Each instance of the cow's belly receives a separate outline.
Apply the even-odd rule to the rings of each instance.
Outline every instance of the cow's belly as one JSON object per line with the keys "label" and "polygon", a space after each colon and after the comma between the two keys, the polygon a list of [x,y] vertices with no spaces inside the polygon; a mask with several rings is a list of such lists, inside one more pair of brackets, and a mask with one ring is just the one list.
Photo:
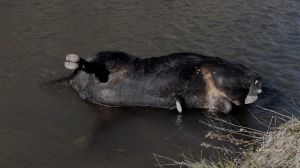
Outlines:
{"label": "cow's belly", "polygon": [[99,87],[93,88],[93,96],[89,100],[94,103],[103,105],[116,106],[142,106],[163,107],[168,108],[173,106],[172,99],[174,94],[167,95],[164,91],[168,86],[166,82],[153,83],[156,79],[152,79],[144,80],[146,79],[133,80],[127,79],[116,84],[103,86],[104,87]]}

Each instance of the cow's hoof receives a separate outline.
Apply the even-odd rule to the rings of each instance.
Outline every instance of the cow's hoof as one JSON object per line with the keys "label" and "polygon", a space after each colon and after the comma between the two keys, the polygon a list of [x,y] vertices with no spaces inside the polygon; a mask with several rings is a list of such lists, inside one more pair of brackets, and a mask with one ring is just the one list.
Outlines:
{"label": "cow's hoof", "polygon": [[175,104],[176,102],[176,108],[179,113],[182,113],[183,110],[182,105],[179,100],[176,100]]}
{"label": "cow's hoof", "polygon": [[69,54],[66,56],[66,60],[64,64],[65,68],[70,70],[74,70],[78,68],[79,66],[80,57],[77,55],[73,54]]}

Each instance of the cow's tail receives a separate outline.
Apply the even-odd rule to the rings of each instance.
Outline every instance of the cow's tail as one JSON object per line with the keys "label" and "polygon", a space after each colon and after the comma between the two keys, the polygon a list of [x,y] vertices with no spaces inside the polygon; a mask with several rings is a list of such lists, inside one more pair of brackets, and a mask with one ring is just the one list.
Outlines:
{"label": "cow's tail", "polygon": [[78,56],[74,54],[68,54],[64,63],[64,66],[66,69],[73,70],[73,73],[70,75],[59,78],[54,80],[48,81],[41,83],[41,87],[44,88],[58,88],[62,86],[66,86],[70,83],[68,82],[73,79],[79,72],[82,67],[84,60]]}

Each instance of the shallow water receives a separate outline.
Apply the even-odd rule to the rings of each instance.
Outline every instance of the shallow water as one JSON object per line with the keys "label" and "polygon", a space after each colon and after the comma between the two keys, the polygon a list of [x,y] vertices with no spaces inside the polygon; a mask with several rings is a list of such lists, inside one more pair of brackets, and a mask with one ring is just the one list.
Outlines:
{"label": "shallow water", "polygon": [[0,0],[0,53],[1,57],[0,86],[0,167],[102,167],[153,167],[156,163],[152,153],[180,160],[183,154],[209,158],[217,154],[210,149],[200,147],[201,142],[212,142],[204,137],[210,129],[198,121],[207,119],[201,111],[178,115],[173,111],[149,108],[110,108],[100,107],[84,102],[70,89],[64,86],[44,88],[40,84],[70,74],[63,67],[65,54],[74,53],[86,57],[101,50],[120,50],[142,57],[157,56],[180,51],[195,52],[220,57],[243,64],[261,73],[264,78],[264,92],[258,102],[245,109],[239,109],[231,115],[239,124],[262,130],[268,129],[262,124],[268,124],[273,114],[256,106],[260,105],[286,114],[300,115],[297,111],[300,105],[300,3],[296,0],[274,1],[269,0],[263,1],[256,0],[247,2],[236,0],[229,1],[213,0],[159,0],[146,2],[141,0],[123,1],[119,0],[101,1],[92,0],[87,2],[76,0],[71,1],[11,0]]}

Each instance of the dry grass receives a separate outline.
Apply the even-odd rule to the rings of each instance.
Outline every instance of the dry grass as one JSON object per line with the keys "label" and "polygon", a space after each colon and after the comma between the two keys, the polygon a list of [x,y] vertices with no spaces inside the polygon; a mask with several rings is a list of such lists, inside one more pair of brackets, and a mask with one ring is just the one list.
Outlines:
{"label": "dry grass", "polygon": [[260,147],[254,152],[250,152],[245,156],[246,160],[241,167],[289,167],[293,168],[296,167],[300,167],[300,120],[295,118],[294,118],[277,128],[269,132],[264,136],[264,140]]}
{"label": "dry grass", "polygon": [[[201,168],[236,168],[241,167],[241,168],[280,167],[300,167],[300,119],[293,116],[287,116],[277,112],[258,106],[256,106],[268,112],[275,114],[277,117],[272,117],[267,132],[263,132],[253,129],[234,124],[230,121],[219,119],[215,117],[211,117],[211,121],[207,122],[199,121],[213,128],[217,131],[208,133],[205,137],[221,141],[228,141],[236,145],[247,147],[246,151],[244,147],[239,153],[238,157],[232,158],[226,158],[219,161],[211,161],[204,159],[197,161],[192,161],[186,160],[179,162],[166,157],[161,156],[154,154],[154,155],[159,167],[166,167],[171,165],[180,167]],[[215,149],[229,156],[232,151],[222,147],[218,147],[207,143],[202,143],[203,147]],[[273,128],[271,127],[272,123],[277,121],[279,116],[280,121],[285,121],[281,126]],[[169,164],[162,164],[158,161],[163,159],[169,161]],[[236,134],[244,138],[236,138]],[[259,148],[254,149],[255,146]]]}

